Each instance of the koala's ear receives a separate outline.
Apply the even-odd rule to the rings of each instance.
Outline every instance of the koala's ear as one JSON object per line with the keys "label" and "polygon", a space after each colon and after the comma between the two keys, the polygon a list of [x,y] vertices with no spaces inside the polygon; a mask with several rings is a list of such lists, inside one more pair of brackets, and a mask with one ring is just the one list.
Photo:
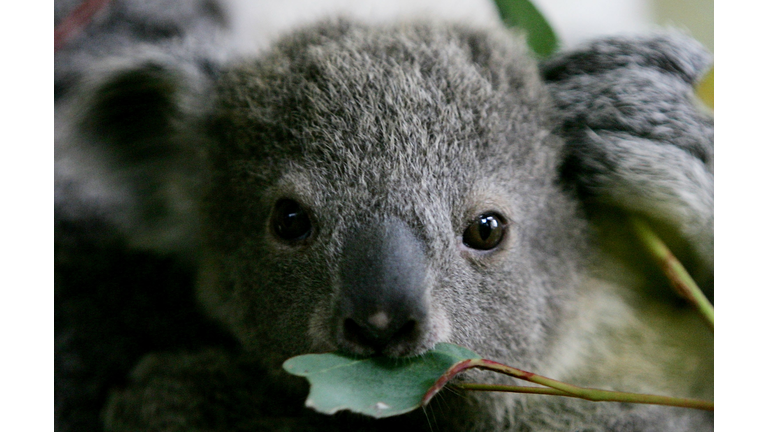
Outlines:
{"label": "koala's ear", "polygon": [[87,206],[98,208],[100,214],[125,233],[131,243],[144,247],[167,250],[185,249],[196,224],[195,197],[201,183],[205,181],[202,175],[206,145],[204,123],[213,71],[208,66],[167,57],[106,61],[92,70],[63,115],[57,118],[65,132],[57,135],[57,196],[59,183],[69,185],[58,201],[86,201]]}
{"label": "koala's ear", "polygon": [[127,163],[145,163],[172,154],[170,138],[174,124],[181,113],[175,99],[180,89],[172,73],[155,64],[150,63],[111,74],[93,90],[90,99],[84,106],[84,112],[80,120],[80,128],[115,157]]}
{"label": "koala's ear", "polygon": [[596,41],[582,48],[559,54],[548,60],[542,66],[542,73],[545,79],[550,82],[562,81],[581,75],[593,76],[614,70],[631,68],[650,69],[672,75],[689,84],[695,83],[706,73],[711,63],[711,55],[696,41],[686,36],[674,33],[630,38],[609,38]]}
{"label": "koala's ear", "polygon": [[679,34],[661,34],[643,37],[602,39],[582,48],[560,54],[542,64],[541,73],[553,98],[561,127],[558,132],[566,141],[566,155],[562,170],[563,181],[575,187],[586,203],[607,204],[644,215],[671,228],[690,245],[706,266],[713,266],[713,241],[714,127],[713,119],[694,98],[693,86],[708,70],[712,58],[696,41]]}
{"label": "koala's ear", "polygon": [[557,105],[564,134],[572,144],[570,148],[578,154],[585,149],[588,157],[589,149],[580,144],[587,131],[621,133],[669,144],[686,151],[706,164],[709,170],[713,172],[713,121],[694,101],[693,86],[708,70],[712,57],[695,41],[678,33],[634,38],[612,38],[597,41],[583,48],[558,55],[542,65],[541,72]]}

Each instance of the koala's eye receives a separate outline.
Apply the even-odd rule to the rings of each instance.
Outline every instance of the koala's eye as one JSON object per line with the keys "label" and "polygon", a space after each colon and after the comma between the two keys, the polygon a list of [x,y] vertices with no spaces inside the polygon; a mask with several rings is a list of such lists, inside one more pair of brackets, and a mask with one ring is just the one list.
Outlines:
{"label": "koala's eye", "polygon": [[282,199],[276,203],[272,219],[272,226],[275,234],[280,238],[289,242],[296,242],[308,238],[312,230],[311,222],[307,213],[297,202],[289,199]]}
{"label": "koala's eye", "polygon": [[468,247],[479,250],[489,250],[494,248],[499,245],[504,236],[505,224],[503,217],[493,212],[480,214],[469,226],[464,232],[463,237],[463,243]]}

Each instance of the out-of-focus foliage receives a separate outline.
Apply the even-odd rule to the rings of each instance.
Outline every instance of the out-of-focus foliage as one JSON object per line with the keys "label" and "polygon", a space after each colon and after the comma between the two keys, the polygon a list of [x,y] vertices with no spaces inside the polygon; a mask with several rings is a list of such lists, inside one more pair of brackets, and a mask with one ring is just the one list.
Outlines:
{"label": "out-of-focus foliage", "polygon": [[527,0],[495,0],[497,6],[503,22],[509,27],[514,27],[522,29],[527,35],[527,42],[532,51],[542,57],[548,56],[555,52],[559,44],[558,39],[549,23],[531,2]]}
{"label": "out-of-focus foliage", "polygon": [[714,67],[702,80],[698,85],[696,89],[696,93],[699,98],[710,108],[714,109]]}

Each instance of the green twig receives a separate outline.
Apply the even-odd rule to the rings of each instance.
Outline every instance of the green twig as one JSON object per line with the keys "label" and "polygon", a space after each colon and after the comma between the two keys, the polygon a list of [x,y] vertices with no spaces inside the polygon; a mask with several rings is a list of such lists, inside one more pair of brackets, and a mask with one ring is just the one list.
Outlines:
{"label": "green twig", "polygon": [[485,359],[470,359],[458,363],[451,367],[427,392],[422,400],[422,406],[426,405],[437,392],[459,373],[474,368],[489,370],[512,376],[516,378],[542,385],[559,391],[559,393],[546,393],[540,390],[525,390],[526,393],[539,393],[581,398],[592,401],[640,403],[691,408],[712,411],[714,410],[714,403],[708,401],[652,395],[611,391],[581,387],[565,383]]}
{"label": "green twig", "polygon": [[661,267],[665,274],[669,279],[676,292],[692,304],[705,319],[709,326],[714,330],[714,310],[713,306],[702,292],[696,283],[678,260],[658,236],[653,231],[646,222],[636,217],[631,217],[630,220],[638,236],[652,254]]}
{"label": "green twig", "polygon": [[478,391],[488,391],[507,392],[531,394],[551,395],[560,396],[572,396],[571,394],[555,389],[544,387],[516,386],[469,383],[457,383],[450,386],[465,390]]}

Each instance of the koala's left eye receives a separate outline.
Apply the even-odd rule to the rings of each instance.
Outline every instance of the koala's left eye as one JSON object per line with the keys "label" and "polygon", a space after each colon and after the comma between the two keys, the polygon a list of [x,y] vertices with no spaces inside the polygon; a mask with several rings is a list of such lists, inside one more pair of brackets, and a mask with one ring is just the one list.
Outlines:
{"label": "koala's left eye", "polygon": [[479,250],[489,250],[498,246],[504,236],[506,223],[503,217],[493,211],[479,215],[464,232],[463,237],[463,243],[468,247]]}
{"label": "koala's left eye", "polygon": [[272,219],[272,225],[275,235],[281,239],[291,243],[303,240],[309,237],[312,231],[312,225],[308,213],[295,201],[288,199],[284,199],[277,202],[274,209]]}

